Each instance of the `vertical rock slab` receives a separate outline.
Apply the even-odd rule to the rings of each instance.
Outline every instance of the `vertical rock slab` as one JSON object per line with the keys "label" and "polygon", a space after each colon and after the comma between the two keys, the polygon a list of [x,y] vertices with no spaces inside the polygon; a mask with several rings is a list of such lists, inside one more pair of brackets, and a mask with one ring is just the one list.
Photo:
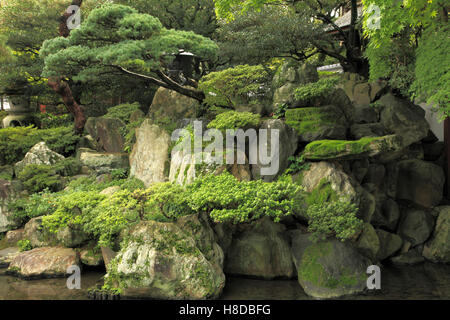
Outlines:
{"label": "vertical rock slab", "polygon": [[151,120],[146,119],[138,129],[136,129],[136,142],[130,156],[130,175],[143,181],[147,187],[154,183],[163,182],[167,181],[170,166],[169,157],[169,149],[171,141],[169,134],[163,129],[158,126],[151,123]]}

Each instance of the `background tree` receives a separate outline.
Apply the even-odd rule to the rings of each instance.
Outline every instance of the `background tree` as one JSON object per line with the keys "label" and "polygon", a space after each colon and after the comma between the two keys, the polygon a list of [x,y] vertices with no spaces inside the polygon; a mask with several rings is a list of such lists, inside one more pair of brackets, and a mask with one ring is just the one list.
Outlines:
{"label": "background tree", "polygon": [[157,17],[165,28],[179,30],[192,31],[196,33],[207,37],[212,38],[218,26],[215,13],[214,0],[115,0],[114,3],[127,5],[136,9],[141,13],[145,13]]}
{"label": "background tree", "polygon": [[61,37],[45,41],[41,50],[41,55],[45,60],[43,75],[47,77],[59,76],[71,79],[75,82],[85,83],[96,82],[103,79],[120,74],[124,77],[141,79],[150,84],[164,87],[201,101],[204,99],[204,93],[194,88],[181,85],[170,78],[166,72],[166,67],[170,65],[179,49],[183,49],[191,52],[204,60],[215,59],[217,47],[213,41],[189,31],[180,31],[164,28],[158,19],[147,14],[140,14],[137,10],[123,5],[108,4],[93,10],[78,30],[74,29],[67,38]]}
{"label": "background tree", "polygon": [[[322,54],[333,58],[340,62],[345,71],[355,72],[367,76],[368,71],[367,62],[363,55],[363,43],[360,36],[358,22],[358,5],[356,0],[244,0],[215,0],[217,15],[225,20],[223,28],[225,34],[224,43],[232,49],[232,40],[245,44],[245,36],[251,39],[242,50],[248,50],[256,53],[258,49],[258,40],[263,43],[271,38],[274,40],[278,39],[278,47],[275,51],[275,56],[290,56],[297,59],[306,59],[312,54]],[[344,30],[335,23],[336,12],[344,6],[349,7],[351,12],[348,30]],[[261,58],[268,53],[263,50]],[[281,35],[285,29],[287,34]],[[273,42],[272,47],[277,47]],[[332,36],[331,32],[338,36]]]}
{"label": "background tree", "polygon": [[[370,62],[371,78],[376,79],[381,77],[390,78],[390,82],[396,87],[397,83],[393,80],[401,81],[400,85],[403,94],[419,101],[437,105],[442,118],[450,116],[450,57],[448,53],[450,48],[448,37],[449,32],[448,19],[448,1],[442,0],[389,1],[385,0],[363,0],[367,12],[370,6],[376,5],[380,10],[380,28],[369,28],[368,24],[372,18],[371,14],[365,15],[364,26],[364,35],[370,39],[366,54]],[[397,78],[398,70],[407,70]],[[404,50],[398,50],[400,43]]]}

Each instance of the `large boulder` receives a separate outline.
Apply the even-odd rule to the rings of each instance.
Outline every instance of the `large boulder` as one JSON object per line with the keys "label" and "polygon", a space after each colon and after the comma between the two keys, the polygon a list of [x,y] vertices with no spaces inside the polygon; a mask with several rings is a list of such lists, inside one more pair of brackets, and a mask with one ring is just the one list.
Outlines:
{"label": "large boulder", "polygon": [[222,271],[223,253],[213,238],[212,230],[200,230],[204,228],[210,228],[205,222],[195,218],[177,223],[163,223],[152,221],[143,222],[127,231],[127,237],[122,243],[122,248],[115,258],[109,263],[105,283],[111,287],[121,288],[122,296],[132,298],[174,299],[209,299],[219,297],[225,284],[225,277]]}
{"label": "large boulder", "polygon": [[20,196],[21,186],[17,181],[9,181],[0,179],[0,233],[13,229],[18,226],[19,221],[15,221],[13,217],[13,212],[9,209],[9,204]]}
{"label": "large boulder", "polygon": [[337,140],[346,138],[346,133],[348,125],[345,115],[341,109],[333,105],[327,105],[329,106],[302,108],[299,108],[286,110],[286,124],[294,128],[298,135],[301,142],[310,142],[318,140],[328,139]]}
{"label": "large boulder", "polygon": [[[181,185],[191,184],[196,178],[209,173],[219,174],[225,171],[230,172],[234,177],[240,181],[251,181],[251,173],[247,158],[244,152],[235,149],[234,155],[235,161],[231,164],[226,164],[226,155],[230,152],[226,149],[222,152],[223,158],[222,164],[217,164],[213,161],[216,156],[219,156],[219,154],[212,155],[212,153],[202,152],[202,164],[195,164],[195,154],[186,154],[181,150],[172,151],[170,166],[169,179],[170,182],[175,182]],[[238,164],[237,160],[241,155],[245,160],[245,164]]]}
{"label": "large boulder", "polygon": [[414,246],[424,243],[430,236],[433,230],[434,226],[434,219],[432,215],[428,213],[423,210],[415,209],[408,209],[403,212],[402,220],[401,218],[398,229],[398,233],[402,238],[406,240]]}
{"label": "large boulder", "polygon": [[106,152],[115,153],[123,152],[125,140],[121,131],[127,126],[121,120],[117,119],[98,117],[90,117],[87,121],[85,126],[86,130],[89,134],[96,142],[100,147],[102,151]]}
{"label": "large boulder", "polygon": [[408,200],[423,207],[430,208],[439,204],[443,197],[443,189],[445,181],[445,176],[442,168],[432,163],[416,159],[411,159],[398,162],[388,167],[388,195],[394,198],[402,200]]}
{"label": "large boulder", "polygon": [[295,101],[294,94],[296,89],[300,86],[308,83],[315,82],[319,80],[317,69],[313,65],[305,64],[299,65],[296,61],[288,60],[281,66],[280,66],[275,75],[272,82],[272,86],[274,90],[273,103],[275,108],[285,104],[292,105]]}
{"label": "large boulder", "polygon": [[349,176],[336,164],[329,162],[321,161],[323,162],[315,162],[310,164],[309,169],[302,172],[302,185],[305,189],[306,192],[311,192],[319,186],[324,179],[331,184],[332,190],[340,197],[345,197],[354,200],[357,198],[357,192]]}
{"label": "large boulder", "polygon": [[[253,179],[261,179],[267,182],[271,182],[272,181],[286,170],[289,164],[289,158],[294,155],[297,149],[297,142],[298,140],[297,135],[293,129],[282,121],[278,119],[265,120],[261,125],[260,130],[267,130],[267,141],[262,140],[261,132],[259,136],[259,149],[267,150],[267,154],[270,158],[269,165],[263,164],[258,155],[258,163],[250,165]],[[278,130],[278,136],[279,138],[272,142],[272,130]],[[270,171],[265,174],[264,170]],[[272,144],[275,149],[276,150],[272,150]]]}
{"label": "large boulder", "polygon": [[354,139],[360,139],[366,137],[381,137],[387,135],[387,131],[382,124],[378,123],[364,123],[360,124],[355,124],[350,127],[350,137]]}
{"label": "large boulder", "polygon": [[372,261],[376,259],[378,252],[380,249],[380,241],[376,232],[376,231],[370,223],[365,223],[361,234],[358,240],[357,245],[358,250],[364,255],[371,259]]}
{"label": "large boulder", "polygon": [[20,254],[20,249],[17,247],[9,247],[11,248],[7,248],[0,250],[0,268],[7,268],[15,257]]}
{"label": "large boulder", "polygon": [[46,247],[42,248],[38,248],[18,254],[11,262],[7,271],[16,275],[26,278],[64,277],[67,273],[68,268],[72,266],[79,266],[79,259],[77,253],[73,249],[58,247]]}
{"label": "large boulder", "polygon": [[398,98],[391,94],[387,94],[380,98],[378,103],[383,106],[381,112],[380,121],[383,126],[392,133],[397,134],[402,137],[404,147],[420,141],[424,138],[428,136],[428,132],[430,128],[428,123],[425,118],[425,110],[409,101]]}
{"label": "large boulder", "polygon": [[366,275],[367,267],[371,265],[371,261],[367,258],[358,253],[357,249],[348,244],[335,239],[314,243],[308,240],[309,235],[295,232],[292,238],[292,253],[294,262],[297,269],[298,277],[299,282],[306,294],[316,298],[327,299],[340,297],[346,295],[361,293],[366,287],[367,273]]}
{"label": "large boulder", "polygon": [[85,148],[80,148],[78,151],[77,156],[81,163],[98,174],[103,174],[110,173],[116,169],[123,169],[128,170],[129,166],[129,155],[126,153],[103,153],[97,152],[93,150]]}
{"label": "large boulder", "polygon": [[34,146],[28,151],[23,160],[16,163],[15,166],[15,172],[17,176],[25,167],[32,164],[39,165],[53,165],[60,161],[65,159],[63,156],[53,151],[48,148],[45,142],[40,142]]}
{"label": "large boulder", "polygon": [[233,238],[230,246],[228,249],[225,267],[225,272],[229,274],[262,278],[266,279],[281,278],[291,278],[295,274],[292,260],[290,252],[289,239],[286,233],[286,226],[272,221],[268,218],[264,218],[248,226],[242,228],[245,230],[238,230],[233,234]]}
{"label": "large boulder", "polygon": [[431,240],[427,242],[423,250],[423,256],[427,259],[434,262],[450,263],[450,206],[444,206],[435,208],[438,212],[438,216],[435,228]]}
{"label": "large boulder", "polygon": [[73,248],[77,247],[83,243],[88,240],[88,236],[83,232],[72,227],[65,227],[60,230],[55,234],[50,232],[43,227],[42,217],[32,218],[25,226],[24,229],[23,238],[29,240],[33,248],[34,247],[43,247],[55,245],[61,245],[66,247]]}
{"label": "large boulder", "polygon": [[378,228],[383,228],[388,230],[393,231],[397,230],[397,227],[400,216],[400,210],[398,204],[394,200],[390,199],[386,199],[382,204],[378,206],[374,213],[370,222],[373,225]]}
{"label": "large boulder", "polygon": [[143,181],[147,187],[154,183],[160,182],[164,182],[168,179],[170,165],[169,158],[169,148],[171,143],[171,139],[168,133],[163,129],[156,125],[152,124],[150,120],[146,119],[138,129],[136,129],[136,142],[130,156],[130,175],[135,177]]}
{"label": "large boulder", "polygon": [[380,248],[377,255],[377,259],[381,261],[395,254],[402,246],[403,242],[401,237],[395,234],[379,229],[377,229],[376,232],[378,236],[380,243]]}
{"label": "large boulder", "polygon": [[200,105],[198,101],[171,90],[161,87],[159,87],[154,97],[148,113],[149,118],[153,120],[158,119],[175,123],[185,118],[194,118]]}

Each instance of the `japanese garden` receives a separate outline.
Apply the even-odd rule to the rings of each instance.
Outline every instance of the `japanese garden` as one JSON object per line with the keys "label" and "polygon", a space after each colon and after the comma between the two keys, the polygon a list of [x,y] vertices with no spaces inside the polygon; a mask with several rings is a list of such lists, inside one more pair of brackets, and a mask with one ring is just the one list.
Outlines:
{"label": "japanese garden", "polygon": [[[138,299],[189,300],[241,299],[450,299],[450,28],[448,24],[449,1],[441,0],[97,0],[0,0],[0,299],[80,299],[103,300]],[[381,270],[381,287],[370,288],[368,271],[375,266]],[[81,277],[82,289],[68,290],[72,272]],[[423,283],[422,289],[411,290],[412,282]]]}

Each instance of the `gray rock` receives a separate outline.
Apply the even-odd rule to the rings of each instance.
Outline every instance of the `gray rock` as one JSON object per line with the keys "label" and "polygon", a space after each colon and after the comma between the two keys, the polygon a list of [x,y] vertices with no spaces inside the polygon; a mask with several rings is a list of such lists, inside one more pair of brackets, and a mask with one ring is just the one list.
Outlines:
{"label": "gray rock", "polygon": [[432,216],[426,212],[422,210],[414,209],[407,209],[403,214],[402,218],[399,224],[398,233],[401,237],[410,242],[412,246],[415,246],[424,243],[430,236],[433,230],[434,226],[434,220]]}
{"label": "gray rock", "polygon": [[101,195],[105,195],[110,196],[117,192],[121,190],[122,189],[118,186],[112,186],[110,187],[109,187],[105,189],[100,192]]}
{"label": "gray rock", "polygon": [[155,120],[153,119],[168,120],[174,123],[184,118],[191,118],[195,117],[197,111],[200,105],[198,101],[196,100],[180,94],[172,90],[167,89],[162,87],[159,87],[154,97],[148,113],[149,118]]}
{"label": "gray rock", "polygon": [[395,265],[400,265],[398,266],[407,265],[412,265],[420,263],[426,260],[424,258],[421,254],[418,249],[419,248],[415,248],[407,252],[391,258],[390,261]]}
{"label": "gray rock", "polygon": [[20,196],[21,188],[20,183],[17,183],[17,181],[9,181],[0,179],[0,233],[8,231],[13,229],[19,226],[17,221],[13,217],[13,212],[9,208],[9,204]]}
{"label": "gray rock", "polygon": [[[278,176],[282,174],[287,168],[289,164],[288,158],[294,155],[297,149],[297,145],[298,137],[294,130],[279,119],[271,119],[263,122],[260,129],[267,130],[267,140],[262,139],[261,134],[258,138],[259,148],[263,148],[267,150],[267,154],[270,158],[270,165],[264,165],[258,155],[258,164],[251,164],[251,171],[253,179],[261,179],[267,182],[271,182]],[[278,130],[279,134],[279,139],[272,141],[272,130]],[[273,168],[276,173],[271,173],[269,168]],[[267,145],[262,145],[262,142],[267,142]],[[274,150],[272,150],[272,142],[275,142],[273,144]]]}
{"label": "gray rock", "polygon": [[400,210],[398,204],[394,200],[390,199],[386,199],[380,208],[376,210],[370,222],[376,227],[380,228],[384,228],[394,232],[397,228],[397,226],[400,216]]}
{"label": "gray rock", "polygon": [[376,232],[378,236],[380,243],[380,250],[378,251],[377,258],[379,260],[383,260],[388,258],[397,252],[401,247],[403,242],[400,236],[397,235],[377,228]]}
{"label": "gray rock", "polygon": [[7,268],[10,264],[13,259],[19,254],[20,254],[20,249],[17,247],[12,247],[1,250],[0,251],[0,268]]}
{"label": "gray rock", "polygon": [[298,233],[293,235],[292,246],[292,252],[295,265],[297,269],[299,283],[307,294],[316,298],[326,299],[339,297],[363,292],[366,287],[366,281],[367,277],[366,273],[367,267],[371,264],[370,260],[360,255],[356,249],[347,243],[343,243],[335,239],[316,243],[311,243],[306,239],[307,235]]}
{"label": "gray rock", "polygon": [[369,223],[365,223],[363,230],[357,242],[357,247],[359,251],[373,261],[376,260],[377,255],[380,248],[380,241],[376,232],[372,225]]}
{"label": "gray rock", "polygon": [[44,248],[37,248],[29,251],[23,252],[14,257],[9,266],[8,272],[27,278],[63,277],[66,276],[68,268],[71,266],[79,266],[79,259],[77,253],[72,249],[57,247],[46,247]]}
{"label": "gray rock", "polygon": [[6,241],[11,244],[14,245],[20,240],[22,240],[24,235],[24,229],[19,229],[15,230],[9,231],[6,233]]}
{"label": "gray rock", "polygon": [[130,171],[130,175],[139,179],[142,180],[147,187],[154,183],[167,181],[170,166],[169,157],[169,147],[171,142],[171,138],[167,132],[156,125],[153,125],[149,119],[146,119],[138,129],[136,129],[136,142],[130,156],[130,163],[131,167]]}
{"label": "gray rock", "polygon": [[434,262],[450,263],[450,206],[443,206],[435,208],[439,213],[434,231],[431,240],[427,242],[423,250],[423,256],[427,259]]}
{"label": "gray rock", "polygon": [[98,174],[102,174],[109,173],[116,169],[129,169],[129,155],[126,153],[100,153],[93,150],[83,148],[78,150],[77,156],[81,163]]}
{"label": "gray rock", "polygon": [[15,166],[15,170],[16,176],[21,172],[22,172],[25,167],[32,164],[39,165],[53,165],[60,161],[65,159],[63,156],[49,149],[45,143],[46,142],[40,142],[34,146],[28,151],[23,160],[16,163]]}
{"label": "gray rock", "polygon": [[225,272],[229,274],[255,277],[267,279],[280,278],[291,278],[294,274],[294,268],[290,252],[289,239],[286,234],[286,228],[281,224],[274,223],[270,219],[266,217],[254,223],[245,230],[237,231],[233,236],[232,242],[228,250],[225,268]]}
{"label": "gray rock", "polygon": [[444,172],[442,168],[432,163],[414,159],[397,162],[389,167],[388,180],[388,195],[394,198],[404,200],[408,200],[421,206],[428,208],[438,205],[442,199],[443,195],[443,190],[445,179]]}
{"label": "gray rock", "polygon": [[340,168],[336,164],[329,162],[321,161],[323,162],[317,162],[311,163],[308,170],[303,171],[302,185],[305,189],[306,192],[311,192],[318,187],[321,181],[325,179],[331,184],[331,188],[341,197],[345,197],[351,200],[356,200],[358,195],[356,190],[352,183],[350,177]]}
{"label": "gray rock", "polygon": [[425,111],[420,107],[411,103],[408,101],[397,98],[391,94],[386,94],[378,101],[383,107],[381,113],[381,124],[391,132],[400,135],[403,140],[403,144],[405,147],[420,141],[428,135],[429,125],[425,118]]}
{"label": "gray rock", "polygon": [[85,127],[86,130],[103,152],[116,153],[123,152],[125,140],[121,132],[126,126],[124,122],[118,119],[115,119],[99,117],[98,118],[92,117],[87,120]]}
{"label": "gray rock", "polygon": [[387,131],[382,124],[378,123],[368,123],[366,124],[355,124],[351,126],[350,130],[350,134],[351,138],[356,139],[360,139],[366,137],[379,137],[387,135]]}
{"label": "gray rock", "polygon": [[77,247],[89,239],[89,237],[83,232],[72,227],[65,227],[60,230],[55,234],[50,232],[44,228],[42,221],[42,217],[37,217],[31,219],[26,225],[25,223],[23,238],[29,240],[33,248],[40,247],[46,247],[56,245],[61,245],[66,247],[73,248]]}
{"label": "gray rock", "polygon": [[[225,278],[216,255],[222,252],[219,246],[210,239],[204,239],[205,246],[201,248],[201,243],[196,241],[196,235],[191,233],[191,230],[207,227],[200,221],[193,219],[190,224],[162,223],[151,221],[142,222],[127,232],[129,236],[126,241],[122,243],[122,248],[115,258],[108,264],[108,272],[105,278],[105,283],[111,286],[111,288],[120,287],[122,291],[122,296],[129,298],[178,299],[207,299],[216,298],[220,295],[225,284]],[[191,224],[191,229],[183,228]]]}
{"label": "gray rock", "polygon": [[360,105],[355,107],[354,119],[354,123],[359,124],[365,124],[374,123],[378,122],[378,118],[379,116],[377,110],[373,107],[369,105]]}

